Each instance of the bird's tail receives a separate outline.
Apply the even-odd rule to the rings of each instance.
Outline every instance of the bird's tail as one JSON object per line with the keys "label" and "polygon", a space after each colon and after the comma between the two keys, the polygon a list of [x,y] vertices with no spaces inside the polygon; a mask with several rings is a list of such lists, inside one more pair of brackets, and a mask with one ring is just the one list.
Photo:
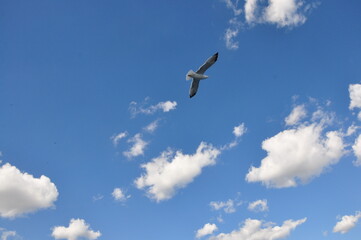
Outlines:
{"label": "bird's tail", "polygon": [[192,79],[192,75],[196,73],[192,70],[189,70],[186,76],[186,80],[191,80]]}

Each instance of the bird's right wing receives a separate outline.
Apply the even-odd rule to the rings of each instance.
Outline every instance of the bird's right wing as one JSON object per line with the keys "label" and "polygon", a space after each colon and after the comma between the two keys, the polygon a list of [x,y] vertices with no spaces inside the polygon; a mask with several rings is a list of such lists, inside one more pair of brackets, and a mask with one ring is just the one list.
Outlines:
{"label": "bird's right wing", "polygon": [[208,59],[207,60],[196,72],[198,74],[204,74],[204,72],[216,62],[218,58],[218,52],[216,53]]}
{"label": "bird's right wing", "polygon": [[191,98],[196,95],[199,85],[199,81],[200,81],[199,79],[195,79],[193,78],[190,89],[189,94],[190,98]]}

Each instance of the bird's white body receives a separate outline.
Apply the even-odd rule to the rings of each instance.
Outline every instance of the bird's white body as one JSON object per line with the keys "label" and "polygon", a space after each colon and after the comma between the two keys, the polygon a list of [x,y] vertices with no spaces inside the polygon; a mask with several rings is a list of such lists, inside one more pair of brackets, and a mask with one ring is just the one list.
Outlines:
{"label": "bird's white body", "polygon": [[209,77],[206,75],[201,74],[197,73],[192,70],[190,70],[187,74],[187,80],[190,80],[192,78],[198,79],[202,80],[200,79],[205,79]]}

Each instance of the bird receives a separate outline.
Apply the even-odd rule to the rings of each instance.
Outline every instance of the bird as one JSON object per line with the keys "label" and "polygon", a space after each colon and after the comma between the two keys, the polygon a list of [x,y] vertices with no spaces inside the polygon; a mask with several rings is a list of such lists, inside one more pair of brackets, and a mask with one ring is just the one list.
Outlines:
{"label": "bird", "polygon": [[210,67],[217,61],[218,57],[218,52],[214,54],[214,55],[207,59],[207,61],[195,72],[192,70],[188,71],[187,75],[186,76],[186,80],[188,80],[193,79],[191,85],[189,92],[189,97],[191,98],[195,96],[197,92],[199,85],[200,80],[206,79],[209,77],[206,75],[204,75],[205,71]]}

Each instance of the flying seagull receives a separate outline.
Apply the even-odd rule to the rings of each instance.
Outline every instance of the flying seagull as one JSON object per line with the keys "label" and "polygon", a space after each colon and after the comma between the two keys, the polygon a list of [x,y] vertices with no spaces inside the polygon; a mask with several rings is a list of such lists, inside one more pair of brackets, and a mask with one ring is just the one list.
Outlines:
{"label": "flying seagull", "polygon": [[199,85],[200,80],[202,80],[208,78],[208,76],[204,75],[205,71],[210,67],[217,61],[218,57],[218,52],[212,56],[195,72],[192,70],[189,71],[186,76],[186,80],[191,80],[189,79],[193,78],[191,85],[189,94],[190,98],[191,98],[196,95]]}

